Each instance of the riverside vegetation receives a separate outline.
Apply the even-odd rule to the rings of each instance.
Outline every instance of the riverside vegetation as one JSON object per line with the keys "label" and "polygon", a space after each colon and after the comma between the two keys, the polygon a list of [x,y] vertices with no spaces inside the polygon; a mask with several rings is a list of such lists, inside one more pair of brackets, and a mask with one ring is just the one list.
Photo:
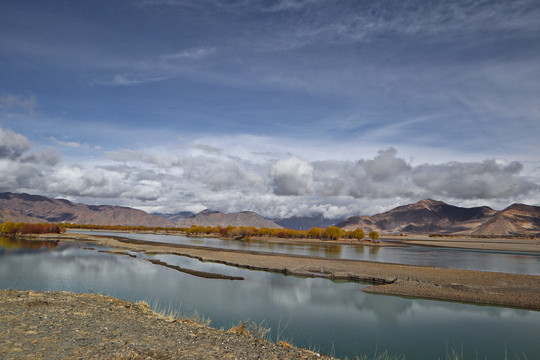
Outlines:
{"label": "riverside vegetation", "polygon": [[17,223],[9,221],[0,224],[0,233],[7,235],[26,234],[37,234],[62,233],[66,230],[63,224],[43,223],[25,223],[21,222]]}
{"label": "riverside vegetation", "polygon": [[[141,231],[175,233],[181,233],[187,236],[215,236],[223,238],[230,238],[246,240],[253,238],[265,238],[300,239],[332,240],[345,239],[352,239],[360,241],[366,238],[363,229],[358,229],[346,231],[336,226],[324,228],[316,227],[306,230],[263,228],[259,228],[244,226],[237,227],[233,226],[221,227],[223,226],[201,226],[193,225],[188,228],[132,226],[110,225],[76,224],[66,223],[53,224],[45,223],[30,224],[22,223],[16,223],[8,221],[0,224],[0,233],[11,235],[20,234],[31,234],[62,233],[69,229],[105,230],[114,231]],[[379,234],[375,231],[371,231],[368,236],[373,243],[379,240]]]}
{"label": "riverside vegetation", "polygon": [[[459,290],[459,292],[464,292],[462,291],[468,290],[469,286],[467,286],[467,283],[463,283],[460,281],[451,280],[453,278],[446,276],[447,274],[443,277],[448,280],[449,284],[449,290],[454,289]],[[446,360],[450,358],[455,359],[453,358],[458,359],[460,358],[457,356],[453,356],[458,354],[447,354]],[[408,279],[415,279],[419,276],[422,274],[416,274],[413,276],[409,276],[410,274],[405,277]],[[506,281],[510,279],[504,280],[504,284],[515,283],[515,281]],[[437,284],[441,285],[443,288],[447,288],[446,284],[437,282]],[[156,249],[157,251],[156,246],[160,246],[165,244],[155,244],[154,246],[153,244],[154,252]],[[297,258],[292,259],[290,260],[297,264],[298,260]],[[246,258],[247,254],[239,254],[242,258]],[[369,264],[370,266],[368,267],[372,268],[376,265],[374,264]],[[424,281],[420,281],[420,283],[425,285],[427,283]],[[271,259],[270,261],[274,263],[276,259]],[[512,295],[516,296],[516,292],[514,290]],[[174,249],[175,253],[178,252],[178,249]],[[255,263],[260,264],[260,260]],[[347,271],[348,274],[352,271]],[[345,262],[340,261],[340,263],[344,263]],[[470,271],[468,275],[472,274]],[[482,281],[483,284],[486,281]],[[416,292],[415,295],[419,295]],[[450,357],[447,355],[453,355]],[[387,357],[390,358],[395,358],[393,357]],[[397,266],[393,266],[394,268]],[[418,269],[416,270],[420,270],[422,269]],[[423,270],[427,270],[429,269],[425,269]],[[439,271],[441,270],[443,269],[439,269]],[[467,276],[468,278],[471,276]],[[518,297],[522,297],[520,296],[518,295]],[[419,279],[422,280],[423,278]],[[222,251],[219,252],[222,253]]]}

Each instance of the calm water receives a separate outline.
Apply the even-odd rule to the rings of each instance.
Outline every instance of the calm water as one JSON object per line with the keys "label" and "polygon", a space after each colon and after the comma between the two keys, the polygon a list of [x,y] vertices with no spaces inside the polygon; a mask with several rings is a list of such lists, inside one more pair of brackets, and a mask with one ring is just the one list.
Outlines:
{"label": "calm water", "polygon": [[186,268],[245,277],[244,281],[202,279],[144,261],[145,255],[137,254],[137,258],[118,256],[82,249],[81,245],[59,243],[58,247],[43,242],[42,247],[26,248],[27,242],[14,243],[4,238],[0,243],[0,288],[47,290],[64,290],[78,292],[97,292],[129,300],[144,300],[157,307],[178,309],[188,315],[195,311],[212,319],[212,326],[227,328],[243,320],[266,321],[275,339],[279,330],[282,339],[289,340],[300,346],[319,349],[324,353],[335,352],[336,356],[352,358],[357,355],[372,353],[377,349],[405,355],[407,359],[445,359],[446,348],[464,349],[465,359],[504,359],[505,350],[509,359],[535,359],[540,358],[540,312],[493,307],[365,294],[361,290],[364,285],[356,283],[339,283],[324,279],[306,279],[265,272],[245,270],[218,264],[204,263],[192,259],[171,255],[154,256],[160,260]]}
{"label": "calm water", "polygon": [[91,232],[81,232],[98,235],[112,235],[141,240],[213,247],[220,248],[283,253],[349,259],[367,260],[384,262],[454,268],[501,272],[540,275],[540,254],[517,253],[473,250],[450,249],[419,246],[393,247],[379,247],[355,245],[309,244],[280,244],[257,241],[243,241],[214,238],[192,238],[183,236],[127,233]]}

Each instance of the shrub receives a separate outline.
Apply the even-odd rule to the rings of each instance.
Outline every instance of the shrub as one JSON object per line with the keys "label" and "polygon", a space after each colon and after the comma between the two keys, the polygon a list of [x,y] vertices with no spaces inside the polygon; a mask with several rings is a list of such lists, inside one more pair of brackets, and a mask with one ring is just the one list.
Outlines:
{"label": "shrub", "polygon": [[365,236],[365,234],[363,230],[361,229],[356,229],[352,231],[351,230],[350,238],[353,238],[358,240],[362,240]]}
{"label": "shrub", "polygon": [[0,225],[0,232],[7,234],[36,234],[57,233],[61,233],[65,231],[65,228],[61,227],[56,224],[44,223],[21,223],[5,222]]}
{"label": "shrub", "polygon": [[343,234],[343,230],[336,226],[332,226],[327,228],[324,230],[324,238],[328,239],[335,240],[339,239],[342,235]]}
{"label": "shrub", "polygon": [[287,239],[288,238],[296,238],[297,236],[297,231],[293,229],[288,229],[286,232]]}
{"label": "shrub", "polygon": [[308,237],[314,239],[320,239],[322,236],[323,229],[317,227],[314,227],[309,230],[308,231]]}
{"label": "shrub", "polygon": [[379,239],[379,235],[377,231],[372,231],[367,235],[373,240],[371,241],[375,241]]}
{"label": "shrub", "polygon": [[4,223],[0,224],[0,232],[6,234],[11,234],[13,230],[14,230],[16,225],[14,222],[8,221],[6,222],[2,222]]}

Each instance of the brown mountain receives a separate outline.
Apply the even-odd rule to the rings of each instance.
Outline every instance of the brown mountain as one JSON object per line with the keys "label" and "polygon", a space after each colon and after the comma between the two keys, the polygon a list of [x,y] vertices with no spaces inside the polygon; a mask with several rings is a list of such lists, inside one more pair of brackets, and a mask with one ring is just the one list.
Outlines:
{"label": "brown mountain", "polygon": [[443,202],[430,199],[426,199],[413,204],[401,206],[380,214],[369,216],[351,217],[342,222],[338,223],[337,226],[347,230],[359,228],[369,231],[373,230],[383,232],[424,233],[455,233],[460,232],[464,233],[471,232],[479,226],[483,224],[498,212],[486,206],[481,207],[465,208],[450,205]]}
{"label": "brown mountain", "polygon": [[195,215],[179,221],[176,226],[183,227],[190,227],[191,225],[210,226],[252,226],[258,228],[281,228],[281,226],[269,220],[265,219],[255,212],[246,211],[237,213],[224,213],[205,210]]}
{"label": "brown mountain", "polygon": [[105,205],[95,206],[78,203],[73,203],[64,199],[54,199],[43,196],[24,194],[4,193],[0,193],[0,222],[7,221],[36,222],[67,222],[81,224],[112,225],[141,226],[173,226],[172,222],[166,219],[157,216],[151,215],[141,210],[126,207]]}
{"label": "brown mountain", "polygon": [[536,235],[540,234],[540,207],[532,206],[521,204],[514,204],[497,213],[487,221],[475,229],[471,233],[475,235]]}

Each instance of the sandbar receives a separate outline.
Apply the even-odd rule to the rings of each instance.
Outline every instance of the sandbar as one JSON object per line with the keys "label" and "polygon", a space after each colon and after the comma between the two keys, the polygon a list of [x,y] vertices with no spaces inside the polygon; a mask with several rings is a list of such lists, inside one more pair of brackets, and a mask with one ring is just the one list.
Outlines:
{"label": "sandbar", "polygon": [[540,276],[456,269],[356,260],[350,260],[241,250],[219,249],[209,247],[153,242],[116,237],[68,233],[53,237],[58,239],[88,242],[121,250],[159,254],[170,254],[194,258],[204,262],[214,262],[242,268],[275,272],[304,277],[320,277],[338,280],[354,281],[373,284],[362,289],[368,293],[392,295],[449,301],[453,301],[540,310]]}

